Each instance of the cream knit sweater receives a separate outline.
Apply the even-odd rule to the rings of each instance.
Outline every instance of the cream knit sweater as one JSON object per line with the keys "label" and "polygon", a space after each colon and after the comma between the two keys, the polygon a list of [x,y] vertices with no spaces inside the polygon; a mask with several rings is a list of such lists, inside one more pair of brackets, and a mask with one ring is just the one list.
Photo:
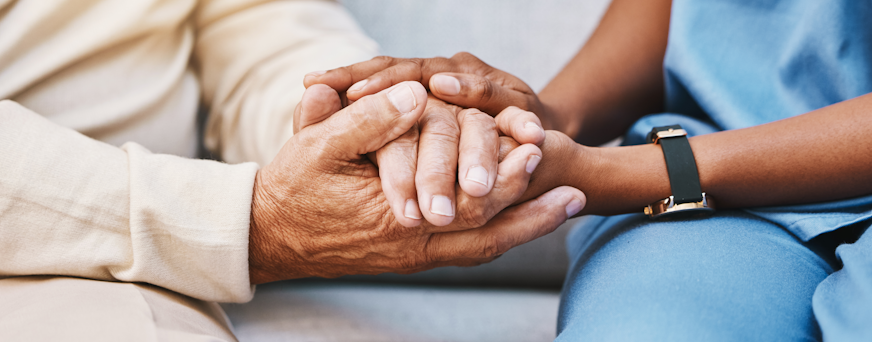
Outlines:
{"label": "cream knit sweater", "polygon": [[237,0],[0,0],[0,120],[0,277],[27,275],[63,275],[113,281],[150,283],[200,299],[212,301],[245,302],[254,293],[248,278],[248,232],[253,179],[258,167],[256,163],[234,165],[183,158],[193,156],[196,147],[195,118],[200,102],[210,108],[205,144],[231,163],[269,162],[292,133],[292,113],[303,91],[302,78],[306,72],[342,66],[372,57],[377,49],[339,4],[327,1],[305,0],[267,1]]}

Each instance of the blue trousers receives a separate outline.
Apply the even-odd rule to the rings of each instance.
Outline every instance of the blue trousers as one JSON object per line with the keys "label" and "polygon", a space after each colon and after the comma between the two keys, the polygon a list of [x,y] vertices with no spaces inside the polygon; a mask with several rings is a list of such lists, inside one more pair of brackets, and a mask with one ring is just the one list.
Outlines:
{"label": "blue trousers", "polygon": [[674,221],[651,221],[640,214],[587,218],[568,237],[567,245],[572,262],[561,298],[557,341],[795,341],[799,340],[872,341],[872,232],[864,234],[868,221],[804,242],[779,225],[740,211],[721,211],[712,217]]}

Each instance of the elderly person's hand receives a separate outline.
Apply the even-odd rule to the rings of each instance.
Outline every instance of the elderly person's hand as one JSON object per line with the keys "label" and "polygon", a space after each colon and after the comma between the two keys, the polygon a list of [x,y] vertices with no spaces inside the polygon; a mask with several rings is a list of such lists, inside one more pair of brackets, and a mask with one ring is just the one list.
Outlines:
{"label": "elderly person's hand", "polygon": [[[504,76],[504,83],[526,89],[534,101],[488,98],[486,94],[473,94],[469,91],[480,91],[482,83],[455,96],[444,96],[434,84],[439,84],[438,77],[433,79],[430,89],[437,97],[453,104],[483,109],[495,117],[497,126],[489,125],[485,114],[477,110],[468,113],[455,106],[440,106],[427,110],[419,122],[419,130],[410,131],[403,137],[379,150],[377,162],[386,166],[381,168],[384,191],[400,223],[406,226],[414,226],[421,222],[402,213],[412,210],[416,193],[423,217],[429,222],[438,225],[448,225],[453,219],[455,178],[459,181],[461,189],[469,195],[478,197],[486,195],[494,185],[497,160],[496,151],[498,135],[510,136],[519,143],[542,145],[546,137],[542,123],[535,113],[511,105],[513,101],[524,108],[538,100],[526,84],[506,73],[497,72],[471,55],[459,54],[450,60],[438,58],[428,60],[414,59],[408,60],[383,57],[330,71],[325,74],[314,73],[304,79],[308,88],[321,83],[343,93],[353,82],[359,82],[344,94],[352,102],[405,80],[427,82],[430,76],[423,77],[422,73],[439,70],[456,70],[484,72]],[[471,74],[454,74],[464,82],[453,79],[457,86],[482,79]],[[370,79],[357,81],[366,76]]]}
{"label": "elderly person's hand", "polygon": [[258,172],[254,189],[249,252],[251,282],[255,284],[278,280],[313,276],[332,277],[349,274],[376,274],[386,272],[410,273],[446,265],[474,265],[491,260],[513,247],[548,233],[583,208],[585,195],[572,187],[559,187],[525,203],[510,207],[525,191],[530,177],[528,162],[532,156],[542,156],[536,145],[526,144],[511,150],[497,166],[492,191],[481,197],[473,197],[455,188],[458,218],[448,225],[438,226],[425,222],[415,227],[405,227],[392,213],[379,176],[380,169],[365,156],[409,133],[422,117],[428,100],[426,90],[418,82],[403,82],[377,94],[363,98],[335,113],[337,94],[323,87],[309,87],[298,121],[300,130],[283,148],[275,160]]}
{"label": "elderly person's hand", "polygon": [[[431,96],[455,105],[480,109],[494,116],[501,135],[509,136],[521,143],[531,143],[540,147],[544,156],[537,172],[532,175],[527,192],[518,201],[529,200],[565,183],[568,177],[578,178],[591,171],[597,162],[597,149],[580,146],[564,133],[557,130],[539,131],[538,126],[553,129],[565,126],[564,119],[555,117],[542,103],[530,87],[517,77],[492,67],[471,54],[461,52],[450,58],[397,58],[382,56],[360,63],[323,72],[310,73],[303,81],[308,88],[325,85],[344,93],[350,102],[405,81],[416,81],[428,84]],[[585,168],[566,168],[566,160],[585,160]],[[458,129],[446,129],[444,124],[440,129],[448,135],[454,135]],[[505,151],[511,144],[502,143],[501,148]],[[588,175],[582,178],[596,179]],[[459,111],[458,107],[450,106]]]}
{"label": "elderly person's hand", "polygon": [[[544,141],[545,135],[535,114],[515,108],[508,108],[495,118],[476,109],[463,109],[455,105],[450,105],[431,96],[426,105],[424,113],[412,129],[368,156],[378,166],[383,190],[399,223],[407,227],[418,226],[424,217],[429,223],[439,226],[450,224],[455,218],[455,183],[469,196],[480,197],[487,195],[495,184],[498,163],[500,155],[500,136],[522,136],[520,140],[539,145]],[[314,85],[307,90],[295,113],[295,133],[307,125],[324,119],[342,108],[338,92],[324,85]],[[527,169],[533,170],[541,159],[538,155],[531,155],[527,161]],[[519,130],[513,128],[517,122],[530,122]],[[518,145],[513,139],[509,139],[514,147]]]}

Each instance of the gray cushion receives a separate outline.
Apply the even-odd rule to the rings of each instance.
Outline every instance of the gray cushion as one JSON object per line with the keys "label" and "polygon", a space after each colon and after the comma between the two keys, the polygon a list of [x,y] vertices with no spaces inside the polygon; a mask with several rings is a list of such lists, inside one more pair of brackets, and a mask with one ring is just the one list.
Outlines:
{"label": "gray cushion", "polygon": [[233,324],[239,341],[305,341],[309,342],[352,341],[406,342],[411,341],[473,341],[477,342],[494,341],[508,342],[550,341],[555,337],[557,309],[560,295],[555,291],[518,290],[360,284],[355,283],[292,281],[259,286],[254,300],[247,304],[222,304]]}

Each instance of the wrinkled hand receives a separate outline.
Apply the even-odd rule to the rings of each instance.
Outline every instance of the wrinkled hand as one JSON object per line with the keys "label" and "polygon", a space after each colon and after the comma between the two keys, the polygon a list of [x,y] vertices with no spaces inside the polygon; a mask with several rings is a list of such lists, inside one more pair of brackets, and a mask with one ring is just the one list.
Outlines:
{"label": "wrinkled hand", "polygon": [[[527,166],[532,156],[542,157],[539,148],[531,144],[519,145],[497,164],[492,190],[485,196],[475,198],[456,188],[456,218],[450,225],[438,226],[425,222],[415,227],[405,227],[392,213],[378,173],[382,170],[365,157],[408,133],[421,119],[428,101],[426,90],[418,82],[404,82],[377,94],[365,97],[334,114],[329,112],[337,95],[324,90],[307,90],[299,117],[299,132],[288,141],[274,160],[257,173],[253,195],[249,253],[251,282],[255,284],[278,280],[313,276],[332,277],[349,274],[376,274],[386,272],[410,273],[447,265],[474,265],[489,261],[513,247],[549,233],[585,205],[585,195],[572,187],[559,187],[522,204],[510,207],[526,190],[530,175]],[[310,91],[321,95],[310,99]],[[308,105],[320,101],[327,106]]]}
{"label": "wrinkled hand", "polygon": [[[501,135],[515,137],[522,143],[543,144],[545,133],[535,114],[512,107],[506,109],[494,118],[476,109],[463,109],[432,97],[427,103],[424,113],[412,129],[369,156],[377,163],[384,192],[399,223],[407,227],[417,226],[425,219],[432,224],[439,226],[450,224],[454,219],[457,204],[455,186],[456,182],[467,196],[484,197],[493,189],[497,175],[498,155]],[[319,121],[340,109],[341,103],[336,91],[327,86],[318,84],[308,88],[295,114],[295,132],[314,121]],[[307,119],[302,117],[303,112],[311,117]]]}
{"label": "wrinkled hand", "polygon": [[[557,129],[561,124],[555,116],[544,106],[535,93],[526,83],[514,76],[490,66],[471,54],[462,52],[450,58],[397,58],[382,56],[367,61],[321,73],[311,73],[305,77],[304,84],[309,87],[315,84],[325,84],[338,91],[346,93],[348,100],[354,101],[364,96],[372,94],[404,81],[417,81],[429,86],[429,91],[436,97],[449,103],[470,108],[477,108],[492,115],[497,115],[505,109],[512,106],[538,114],[544,129]],[[524,137],[515,137],[520,143]]]}

